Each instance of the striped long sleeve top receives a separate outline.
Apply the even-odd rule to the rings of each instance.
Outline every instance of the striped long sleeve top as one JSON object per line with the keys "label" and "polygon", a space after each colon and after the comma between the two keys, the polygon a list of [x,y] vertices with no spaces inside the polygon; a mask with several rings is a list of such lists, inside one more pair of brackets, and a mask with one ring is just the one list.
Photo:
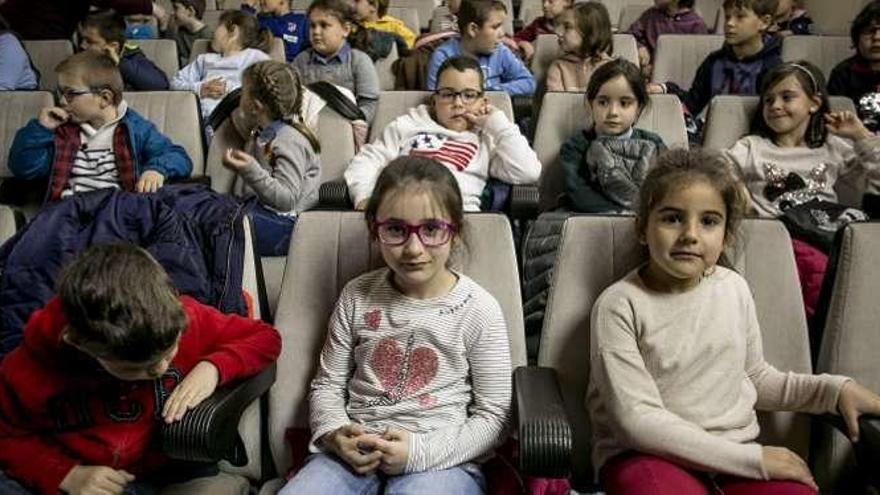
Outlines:
{"label": "striped long sleeve top", "polygon": [[493,296],[467,276],[459,273],[456,285],[444,296],[422,300],[405,297],[390,284],[390,269],[384,268],[363,275],[350,282],[343,290],[329,324],[329,330],[311,390],[310,417],[313,451],[320,451],[316,443],[323,435],[349,423],[363,424],[367,429],[384,430],[387,426],[403,429],[411,433],[406,473],[446,469],[478,458],[500,443],[506,434],[511,398],[511,362],[507,329],[500,306]]}

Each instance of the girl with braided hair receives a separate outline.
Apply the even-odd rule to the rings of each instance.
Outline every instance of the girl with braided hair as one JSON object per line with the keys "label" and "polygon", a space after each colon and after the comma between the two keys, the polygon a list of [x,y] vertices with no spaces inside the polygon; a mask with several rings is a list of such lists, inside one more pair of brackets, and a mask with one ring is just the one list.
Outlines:
{"label": "girl with braided hair", "polygon": [[262,256],[285,256],[297,214],[317,204],[320,181],[320,143],[315,135],[304,122],[301,114],[304,89],[297,71],[284,63],[273,61],[263,61],[249,66],[243,73],[240,107],[257,126],[245,146],[245,150],[227,149],[223,159],[223,164],[237,174],[235,192],[252,203],[251,213],[256,232],[258,250]]}

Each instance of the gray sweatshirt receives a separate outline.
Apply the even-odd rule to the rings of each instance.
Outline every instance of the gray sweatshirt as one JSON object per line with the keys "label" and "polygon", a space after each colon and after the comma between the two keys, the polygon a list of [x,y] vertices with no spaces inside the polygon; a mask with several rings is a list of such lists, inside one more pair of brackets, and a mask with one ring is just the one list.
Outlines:
{"label": "gray sweatshirt", "polygon": [[[261,204],[282,214],[297,214],[312,207],[317,203],[320,184],[320,156],[314,150],[306,137],[290,125],[282,124],[265,129],[259,138],[249,140],[245,150],[256,158],[245,168],[237,172],[243,181],[236,181],[236,193],[241,196],[256,195]],[[271,134],[270,130],[274,131],[274,138],[267,139]]]}

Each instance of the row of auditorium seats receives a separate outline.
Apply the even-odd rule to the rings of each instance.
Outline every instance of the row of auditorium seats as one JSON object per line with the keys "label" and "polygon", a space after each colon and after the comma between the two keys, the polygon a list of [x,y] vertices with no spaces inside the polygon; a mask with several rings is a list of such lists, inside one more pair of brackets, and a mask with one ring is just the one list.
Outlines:
{"label": "row of auditorium seats", "polygon": [[[231,175],[221,164],[222,152],[229,147],[240,146],[241,142],[231,125],[223,126],[216,132],[210,148],[205,152],[195,94],[185,92],[131,92],[124,95],[132,107],[154,123],[160,131],[185,148],[194,162],[193,175],[210,175],[218,191],[231,191]],[[578,130],[590,126],[590,117],[583,103],[583,96],[576,93],[547,93],[538,118],[533,146],[544,168],[541,184],[541,210],[553,205],[562,188],[561,171],[556,163],[559,150],[563,143]],[[726,149],[748,132],[749,120],[757,105],[757,98],[744,96],[717,96],[709,107],[704,145],[712,149]],[[0,180],[11,176],[6,163],[10,146],[16,131],[37,115],[41,107],[52,105],[52,95],[47,92],[2,92],[0,96],[0,104],[5,110],[0,118]],[[322,155],[322,182],[339,180],[354,152],[354,140],[350,127],[344,119],[326,106],[319,117],[318,136],[321,142],[334,144],[324,147]],[[678,99],[673,95],[652,95],[648,106],[640,117],[637,126],[659,134],[669,147],[687,147],[685,126]],[[415,91],[382,92],[368,139],[374,140],[389,122],[412,107],[426,100],[430,93]],[[512,119],[513,109],[509,95],[498,92],[488,92],[490,102]],[[832,108],[853,110],[852,102],[844,97],[831,97]],[[853,199],[844,193],[844,199],[853,204]]]}
{"label": "row of auditorium seats", "polygon": [[[236,463],[223,462],[221,475],[201,483],[205,493],[245,493],[249,486],[263,487],[260,493],[274,493],[294,461],[301,461],[307,439],[309,385],[326,332],[326,323],[343,285],[363,272],[382,266],[382,258],[371,242],[361,213],[321,211],[302,214],[288,254],[275,321],[284,345],[276,367],[245,383],[222,391],[164,432],[166,452],[175,456],[205,461],[226,458]],[[571,475],[576,488],[591,488],[588,423],[583,399],[589,377],[590,307],[604,289],[647,258],[644,248],[638,241],[631,217],[577,216],[568,220],[563,230],[556,276],[552,282],[537,367],[527,367],[514,243],[508,221],[499,214],[467,214],[465,221],[472,236],[460,269],[490,291],[500,303],[508,323],[518,412],[516,418],[520,444],[520,467],[526,475],[553,476]],[[727,252],[735,269],[745,277],[754,293],[766,359],[782,371],[844,373],[875,390],[880,388],[880,370],[871,350],[880,343],[875,324],[880,312],[872,297],[880,267],[874,258],[880,250],[880,223],[850,224],[839,239],[838,254],[832,263],[826,325],[818,361],[811,364],[807,329],[789,237],[781,223],[773,220],[746,220],[738,241]],[[826,490],[852,475],[852,446],[840,433],[805,416],[785,413],[759,414],[763,442],[787,447],[808,459],[819,483]],[[877,421],[864,420],[860,448],[876,452]],[[0,236],[8,235],[9,211],[0,206]],[[257,258],[246,260],[246,273],[257,274]],[[247,288],[260,295],[259,278],[254,276]],[[268,395],[262,404],[255,399],[265,391]]]}
{"label": "row of auditorium seats", "polygon": [[[134,108],[156,123],[159,130],[184,147],[194,159],[194,175],[208,175],[211,179],[212,188],[220,192],[232,192],[235,175],[222,165],[221,158],[225,149],[242,146],[243,142],[229,120],[217,129],[205,160],[195,96],[185,92],[126,93],[126,98]],[[582,104],[583,96],[573,93],[548,93],[539,118],[534,148],[543,166],[542,179],[538,187],[538,210],[543,211],[553,207],[563,190],[562,172],[557,160],[560,147],[574,133],[590,124],[589,115]],[[714,99],[710,107],[706,133],[708,146],[714,149],[725,149],[748,132],[749,120],[757,105],[757,97],[719,96]],[[350,124],[328,107],[319,116],[318,138],[333,146],[325,146],[322,155],[322,183],[340,182],[348,162],[354,154],[354,140]],[[0,121],[0,179],[11,177],[5,162],[14,132],[52,98],[48,93],[11,92],[0,95],[0,106],[7,109]],[[670,95],[652,95],[650,104],[640,117],[638,126],[659,134],[670,147],[687,147],[687,141],[684,123],[677,97]],[[386,124],[426,98],[428,92],[394,92],[382,94],[369,138],[374,139]],[[277,307],[285,259],[281,257],[268,257],[262,259],[269,308],[273,313]],[[857,206],[863,190],[864,177],[854,176],[836,185],[842,202]],[[512,119],[512,110],[509,96],[504,93],[489,93],[490,101]],[[832,101],[832,108],[852,109],[851,100],[836,96]],[[39,205],[34,204],[23,207],[26,213],[31,217]]]}
{"label": "row of auditorium seats", "polygon": [[[724,40],[722,35],[667,35],[659,36],[653,79],[657,82],[674,82],[684,89],[689,88],[698,67],[708,54],[721,46]],[[849,36],[790,36],[783,39],[782,60],[807,60],[819,67],[827,77],[834,65],[854,54]],[[54,68],[59,62],[73,53],[73,45],[67,40],[24,41],[25,46],[35,65],[42,75],[40,89],[54,90],[56,82]],[[140,50],[171,78],[178,70],[177,48],[172,40],[137,40]],[[536,44],[536,51],[530,67],[537,80],[542,81],[551,62],[561,55],[556,35],[539,35]],[[636,40],[630,34],[614,34],[614,55],[638,63]],[[391,66],[398,57],[396,46],[390,55],[376,64],[382,90],[391,90],[394,86],[394,77]],[[209,51],[210,40],[196,40],[190,58],[191,62],[197,55]],[[275,39],[270,55],[276,60],[284,61],[283,41]]]}

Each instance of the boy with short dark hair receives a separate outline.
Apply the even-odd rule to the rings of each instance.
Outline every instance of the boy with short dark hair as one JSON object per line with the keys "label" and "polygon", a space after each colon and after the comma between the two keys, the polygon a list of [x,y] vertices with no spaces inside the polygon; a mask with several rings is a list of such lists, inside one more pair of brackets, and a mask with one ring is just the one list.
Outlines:
{"label": "boy with short dark hair", "polygon": [[850,36],[856,51],[854,55],[839,63],[831,72],[828,84],[829,94],[847,96],[853,101],[864,124],[873,132],[880,131],[880,0],[874,0],[866,5],[856,17],[851,26]]}
{"label": "boy with short dark hair", "polygon": [[11,146],[8,164],[10,171],[17,177],[24,179],[50,178],[46,201],[54,201],[73,194],[105,188],[121,188],[128,191],[155,192],[169,179],[188,177],[192,170],[192,163],[185,150],[160,133],[152,123],[130,108],[122,98],[123,82],[116,64],[106,55],[85,50],[70,57],[55,67],[58,78],[57,94],[60,106],[45,107],[38,116],[17,132]]}
{"label": "boy with short dark hair", "polygon": [[772,24],[777,8],[777,0],[725,0],[723,5],[725,16],[724,34],[725,42],[722,48],[708,55],[699,67],[690,89],[685,91],[672,82],[661,84],[651,83],[648,92],[655,93],[667,92],[677,94],[691,116],[698,116],[714,96],[723,94],[756,95],[760,78],[763,73],[781,63],[781,38],[765,34],[767,30]]}
{"label": "boy with short dark hair", "polygon": [[179,64],[181,68],[188,64],[193,45],[196,39],[203,39],[212,40],[213,32],[202,20],[205,10],[205,0],[172,0],[172,13],[158,18],[160,31],[163,38],[174,40],[177,44]]}
{"label": "boy with short dark hair", "polygon": [[63,270],[58,280],[58,295],[29,319],[22,344],[0,362],[0,484],[14,493],[88,493],[120,493],[133,482],[162,485],[165,477],[158,471],[168,460],[157,448],[156,436],[162,423],[177,421],[215,391],[216,387],[259,372],[278,357],[281,346],[279,334],[268,324],[235,315],[225,315],[188,297],[178,297],[163,268],[144,250],[129,243],[89,247]]}
{"label": "boy with short dark hair", "polygon": [[144,91],[168,90],[169,86],[167,75],[145,56],[135,43],[126,43],[125,32],[126,27],[123,17],[110,10],[89,15],[81,24],[79,31],[81,49],[105,54],[116,62],[123,80],[125,90]]}
{"label": "boy with short dark hair", "polygon": [[308,32],[309,24],[308,19],[304,13],[291,11],[290,0],[243,0],[241,10],[256,16],[260,27],[268,29],[274,36],[283,40],[285,45],[285,56],[287,62],[291,62],[301,51],[309,46],[309,36]]}
{"label": "boy with short dark hair", "polygon": [[484,89],[492,91],[504,91],[512,96],[533,94],[536,87],[535,79],[522,61],[501,42],[504,35],[503,24],[508,14],[504,3],[498,0],[463,0],[458,15],[460,38],[451,39],[437,48],[432,55],[429,63],[427,75],[427,89],[433,91],[437,86],[438,69],[446,58],[463,55],[477,59],[484,73]]}

